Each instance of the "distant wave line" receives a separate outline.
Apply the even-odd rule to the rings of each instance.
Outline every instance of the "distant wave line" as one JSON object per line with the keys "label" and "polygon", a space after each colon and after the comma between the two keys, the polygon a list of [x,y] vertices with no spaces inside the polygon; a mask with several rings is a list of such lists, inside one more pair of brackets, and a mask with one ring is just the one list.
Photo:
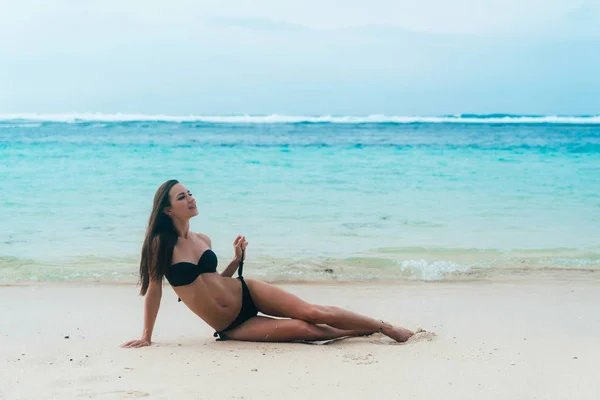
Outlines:
{"label": "distant wave line", "polygon": [[496,114],[483,115],[467,114],[444,116],[393,116],[379,115],[357,116],[338,116],[324,115],[320,116],[262,115],[203,116],[199,115],[176,116],[159,114],[127,114],[83,113],[61,114],[24,114],[0,114],[0,122],[46,122],[69,123],[106,122],[161,122],[184,123],[188,122],[223,124],[296,124],[308,123],[337,124],[389,124],[448,123],[471,124],[600,124],[600,115],[591,116],[563,116],[549,115],[543,116]]}

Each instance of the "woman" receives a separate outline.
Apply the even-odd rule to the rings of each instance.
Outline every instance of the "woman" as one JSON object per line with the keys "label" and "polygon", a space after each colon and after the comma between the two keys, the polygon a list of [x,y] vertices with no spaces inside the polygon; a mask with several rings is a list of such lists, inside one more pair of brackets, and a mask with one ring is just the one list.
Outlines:
{"label": "woman", "polygon": [[[326,340],[349,336],[360,336],[380,332],[399,342],[404,342],[414,335],[412,331],[332,306],[322,306],[311,304],[273,285],[250,279],[244,280],[241,274],[247,242],[244,236],[239,236],[234,240],[235,257],[221,273],[216,272],[217,256],[211,249],[211,239],[204,234],[189,232],[189,220],[198,214],[195,200],[187,188],[176,180],[169,180],[160,186],[156,193],[142,250],[140,266],[141,295],[145,295],[144,316],[144,327],[141,339],[127,342],[122,347],[138,347],[149,346],[162,295],[162,281],[165,276],[182,302],[193,312],[216,330],[215,335],[222,340],[259,341],[307,341]],[[240,265],[240,273],[237,279],[231,278]],[[258,312],[273,317],[257,316]]]}

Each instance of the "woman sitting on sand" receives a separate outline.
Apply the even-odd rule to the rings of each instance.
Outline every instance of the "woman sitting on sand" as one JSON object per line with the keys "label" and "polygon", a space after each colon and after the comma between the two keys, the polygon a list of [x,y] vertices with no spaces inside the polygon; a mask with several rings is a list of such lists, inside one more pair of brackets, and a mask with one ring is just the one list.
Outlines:
{"label": "woman sitting on sand", "polygon": [[[212,251],[210,238],[204,234],[189,232],[189,220],[198,214],[195,199],[186,187],[176,180],[169,180],[160,186],[156,193],[142,250],[140,266],[141,295],[145,295],[143,338],[125,343],[122,347],[138,347],[149,346],[162,295],[162,281],[165,276],[180,299],[188,308],[216,330],[215,335],[224,340],[283,342],[294,341],[318,341],[350,336],[360,336],[380,332],[399,342],[404,342],[414,335],[412,331],[332,306],[323,306],[311,304],[273,285],[250,279],[244,280],[241,274],[247,242],[244,236],[239,236],[234,240],[235,257],[220,274],[216,270],[218,261],[216,254]],[[240,273],[237,279],[231,278],[239,265]],[[257,316],[258,312],[273,317]]]}

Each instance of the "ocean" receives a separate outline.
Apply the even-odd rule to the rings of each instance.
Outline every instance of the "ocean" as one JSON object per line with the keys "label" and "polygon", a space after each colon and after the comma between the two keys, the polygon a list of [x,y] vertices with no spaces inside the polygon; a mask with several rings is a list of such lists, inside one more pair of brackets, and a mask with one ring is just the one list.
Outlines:
{"label": "ocean", "polygon": [[600,116],[556,116],[468,115],[429,117],[351,116],[174,116],[111,114],[33,115],[0,115],[0,283],[63,281],[136,282],[141,246],[155,190],[167,179],[178,179],[190,189],[197,200],[199,215],[191,221],[192,229],[210,235],[222,269],[233,256],[232,243],[237,234],[244,234],[249,242],[244,272],[246,276],[272,281],[452,280],[518,276],[542,271],[599,271],[600,263]]}

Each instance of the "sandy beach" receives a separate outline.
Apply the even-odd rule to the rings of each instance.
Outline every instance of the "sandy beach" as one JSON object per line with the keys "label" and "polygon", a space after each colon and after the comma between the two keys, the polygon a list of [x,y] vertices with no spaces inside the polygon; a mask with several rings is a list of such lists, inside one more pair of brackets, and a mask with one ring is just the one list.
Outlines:
{"label": "sandy beach", "polygon": [[436,283],[409,282],[388,284],[288,284],[283,287],[315,303],[338,305],[413,328],[421,327],[436,334],[405,344],[396,344],[380,334],[365,338],[350,338],[326,344],[219,342],[212,337],[212,330],[180,303],[170,289],[165,290],[155,330],[153,347],[138,349],[123,349],[118,345],[139,336],[142,325],[142,300],[131,285],[73,284],[0,287],[0,331],[1,337],[0,398],[14,399],[126,398],[143,397],[162,399],[288,399],[361,398],[471,399],[597,399],[600,394],[600,384],[597,378],[597,363],[600,358],[600,284],[594,280],[529,280],[509,282],[458,282]]}

